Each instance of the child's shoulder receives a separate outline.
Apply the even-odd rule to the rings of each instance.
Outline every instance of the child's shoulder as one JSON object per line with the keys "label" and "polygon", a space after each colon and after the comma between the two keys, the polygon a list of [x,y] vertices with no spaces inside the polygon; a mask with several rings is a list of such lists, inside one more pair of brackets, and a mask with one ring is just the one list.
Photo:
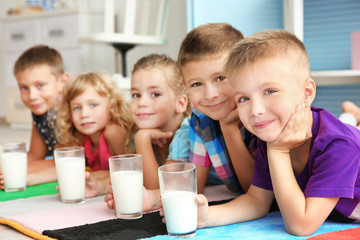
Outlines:
{"label": "child's shoulder", "polygon": [[346,141],[352,142],[360,148],[360,130],[354,127],[349,125],[342,122],[335,116],[325,109],[321,108],[312,107],[313,117],[313,136],[315,133],[316,137],[314,141],[327,142],[329,143],[335,139],[341,140],[342,139]]}

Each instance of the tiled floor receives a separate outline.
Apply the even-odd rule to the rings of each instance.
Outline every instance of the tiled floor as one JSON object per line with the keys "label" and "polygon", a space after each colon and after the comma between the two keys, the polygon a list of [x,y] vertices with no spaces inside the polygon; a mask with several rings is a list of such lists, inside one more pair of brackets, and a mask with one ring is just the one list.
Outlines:
{"label": "tiled floor", "polygon": [[3,121],[1,121],[0,124],[0,143],[3,143],[13,141],[18,141],[25,142],[27,147],[28,150],[30,145],[31,130],[29,127],[23,128],[13,128],[8,124]]}

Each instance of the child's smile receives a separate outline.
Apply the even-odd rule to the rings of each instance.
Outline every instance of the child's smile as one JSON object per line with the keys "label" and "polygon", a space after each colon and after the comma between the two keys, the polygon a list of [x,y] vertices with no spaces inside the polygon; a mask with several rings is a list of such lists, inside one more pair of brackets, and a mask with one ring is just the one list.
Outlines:
{"label": "child's smile", "polygon": [[272,142],[278,137],[287,123],[290,117],[294,112],[297,105],[302,102],[304,98],[299,89],[301,86],[297,80],[290,73],[294,71],[291,67],[283,65],[281,61],[272,59],[272,61],[263,60],[246,67],[238,69],[231,80],[235,95],[235,100],[238,104],[239,116],[245,127],[251,132],[266,142]]}
{"label": "child's smile", "polygon": [[21,98],[24,103],[34,114],[38,115],[42,115],[46,113],[56,105],[60,91],[58,81],[52,73],[50,67],[46,65],[41,65],[29,68],[28,68],[17,74],[18,84],[20,90]]}
{"label": "child's smile", "polygon": [[194,61],[184,65],[182,72],[183,72],[184,80],[189,93],[190,98],[193,105],[198,111],[210,117],[215,120],[220,120],[225,118],[236,106],[236,104],[233,98],[233,91],[227,79],[224,75],[222,70],[226,59],[226,53],[222,56],[215,59],[207,59],[196,61]]}
{"label": "child's smile", "polygon": [[109,100],[105,97],[100,96],[91,86],[81,94],[71,100],[70,103],[72,118],[72,120],[77,130],[83,134],[87,135],[91,135],[96,134],[102,131],[110,121]]}
{"label": "child's smile", "polygon": [[171,118],[174,113],[176,98],[168,84],[165,76],[159,71],[155,69],[148,69],[144,70],[140,70],[134,73],[131,83],[131,94],[132,98],[130,108],[134,121],[138,127],[142,129],[147,128],[157,128],[165,130],[170,128],[169,127],[168,119]]}

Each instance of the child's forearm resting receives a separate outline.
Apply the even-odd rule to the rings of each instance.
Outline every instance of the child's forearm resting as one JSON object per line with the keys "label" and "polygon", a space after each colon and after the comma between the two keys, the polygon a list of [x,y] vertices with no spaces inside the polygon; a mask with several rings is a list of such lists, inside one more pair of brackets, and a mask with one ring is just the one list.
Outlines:
{"label": "child's forearm resting", "polygon": [[289,153],[285,153],[270,149],[268,149],[269,166],[274,193],[282,215],[287,230],[290,234],[299,235],[309,235],[316,231],[321,224],[323,223],[337,203],[338,198],[318,198],[312,197],[307,199],[298,185],[293,170]]}
{"label": "child's forearm resting", "polygon": [[225,204],[213,206],[209,207],[209,211],[205,223],[205,227],[225,225],[257,219],[266,216],[269,211],[271,203],[272,203],[273,195],[271,191],[264,190],[257,187],[253,185],[251,185],[248,192]]}

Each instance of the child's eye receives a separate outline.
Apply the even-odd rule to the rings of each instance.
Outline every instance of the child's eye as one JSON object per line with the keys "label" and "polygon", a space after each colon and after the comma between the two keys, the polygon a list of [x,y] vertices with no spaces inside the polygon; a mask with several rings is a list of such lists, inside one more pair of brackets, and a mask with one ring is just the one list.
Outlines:
{"label": "child's eye", "polygon": [[37,86],[38,88],[42,88],[46,85],[44,84],[38,84]]}
{"label": "child's eye", "polygon": [[244,102],[250,99],[247,97],[241,97],[239,98],[238,98],[237,102],[239,103]]}
{"label": "child's eye", "polygon": [[202,85],[200,82],[196,82],[192,84],[191,87],[198,87]]}
{"label": "child's eye", "polygon": [[217,81],[219,82],[224,80],[227,78],[224,76],[220,76],[216,78],[216,82]]}
{"label": "child's eye", "polygon": [[20,87],[20,91],[25,91],[29,89],[26,87]]}
{"label": "child's eye", "polygon": [[273,89],[269,89],[265,91],[265,94],[268,95],[276,92],[277,91]]}
{"label": "child's eye", "polygon": [[73,111],[80,111],[81,109],[81,107],[79,106],[75,106],[74,108],[73,106]]}
{"label": "child's eye", "polygon": [[152,93],[151,96],[155,98],[160,96],[160,93],[154,92],[156,93]]}
{"label": "child's eye", "polygon": [[137,93],[135,93],[130,96],[135,99],[136,98],[140,98],[141,95]]}
{"label": "child's eye", "polygon": [[91,106],[89,107],[94,108],[98,106],[98,104],[97,103],[93,103],[89,105]]}

